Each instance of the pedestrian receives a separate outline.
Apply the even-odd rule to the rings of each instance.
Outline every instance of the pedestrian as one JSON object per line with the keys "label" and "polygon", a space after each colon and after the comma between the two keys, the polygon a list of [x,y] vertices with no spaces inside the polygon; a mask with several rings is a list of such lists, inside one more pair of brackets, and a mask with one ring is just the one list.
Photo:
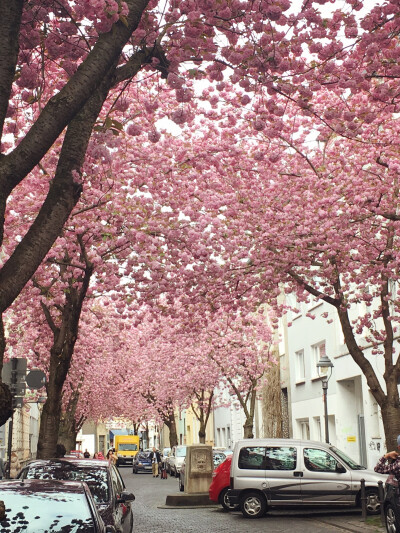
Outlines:
{"label": "pedestrian", "polygon": [[11,453],[10,466],[10,478],[16,478],[21,468],[19,460],[17,455],[15,451]]}
{"label": "pedestrian", "polygon": [[397,481],[400,486],[400,435],[398,435],[397,440],[398,450],[389,452],[380,458],[377,464],[374,469],[376,473],[387,474],[391,474]]}
{"label": "pedestrian", "polygon": [[151,453],[150,451],[149,458],[151,459],[152,465],[152,471],[153,477],[158,477],[159,475],[158,469],[161,462],[161,458],[160,454],[156,449],[154,446]]}
{"label": "pedestrian", "polygon": [[98,457],[96,457],[100,460],[104,460],[105,459],[103,454],[100,450],[98,453]]}
{"label": "pedestrian", "polygon": [[5,465],[3,460],[0,456],[0,479],[4,478],[6,474],[5,467]]}
{"label": "pedestrian", "polygon": [[94,459],[98,459],[99,457],[98,456],[98,452],[95,452],[93,457]]}
{"label": "pedestrian", "polygon": [[83,455],[85,456],[83,457],[87,459],[90,458],[90,454],[87,449],[86,449]]}
{"label": "pedestrian", "polygon": [[112,448],[107,452],[107,456],[106,457],[110,465],[111,464],[116,465],[117,463],[117,456],[114,448]]}

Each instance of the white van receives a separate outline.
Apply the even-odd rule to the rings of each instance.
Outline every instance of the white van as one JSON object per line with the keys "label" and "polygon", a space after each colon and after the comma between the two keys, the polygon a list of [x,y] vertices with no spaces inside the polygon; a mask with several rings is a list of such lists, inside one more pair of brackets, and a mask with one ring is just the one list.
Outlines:
{"label": "white van", "polygon": [[365,479],[368,513],[379,513],[378,481],[384,482],[387,476],[378,474],[357,464],[334,446],[320,442],[288,439],[247,439],[236,442],[232,459],[228,497],[231,505],[239,505],[244,516],[248,518],[258,518],[265,514],[269,507],[294,506],[292,505],[311,506],[342,505],[360,506],[360,480]]}

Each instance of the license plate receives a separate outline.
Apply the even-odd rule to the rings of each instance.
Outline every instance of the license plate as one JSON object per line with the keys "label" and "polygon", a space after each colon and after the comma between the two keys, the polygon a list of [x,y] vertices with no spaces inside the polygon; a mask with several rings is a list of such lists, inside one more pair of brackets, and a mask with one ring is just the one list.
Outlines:
{"label": "license plate", "polygon": [[153,468],[150,466],[145,466],[144,468],[147,470],[151,470]]}

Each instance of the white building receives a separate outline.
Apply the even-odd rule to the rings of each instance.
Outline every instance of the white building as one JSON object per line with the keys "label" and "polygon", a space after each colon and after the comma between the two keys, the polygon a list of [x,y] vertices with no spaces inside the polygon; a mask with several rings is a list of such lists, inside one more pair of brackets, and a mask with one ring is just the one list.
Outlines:
{"label": "white building", "polygon": [[[328,355],[334,366],[328,384],[327,405],[329,426],[329,441],[364,466],[373,467],[385,448],[384,435],[379,409],[367,385],[365,377],[348,352],[335,310],[327,303],[319,301],[314,304],[301,305],[299,313],[288,313],[288,321],[292,324],[287,329],[287,345],[290,369],[290,389],[292,420],[292,437],[325,441],[324,422],[324,405],[322,391],[322,384],[317,371],[317,363],[322,355]],[[376,373],[382,378],[383,370],[378,356],[372,355],[367,347],[365,353],[373,365]],[[325,313],[329,313],[331,321],[327,322]],[[314,314],[315,319],[309,318],[306,313]]]}

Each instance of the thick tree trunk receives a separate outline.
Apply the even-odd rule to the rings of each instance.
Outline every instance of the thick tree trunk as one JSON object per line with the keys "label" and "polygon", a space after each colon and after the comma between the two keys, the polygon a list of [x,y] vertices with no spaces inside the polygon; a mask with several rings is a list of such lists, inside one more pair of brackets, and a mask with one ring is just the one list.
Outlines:
{"label": "thick tree trunk", "polygon": [[47,392],[47,399],[44,405],[40,426],[37,458],[42,459],[52,458],[56,452],[56,446],[59,433],[62,399],[62,390],[69,370],[74,349],[78,334],[79,323],[83,302],[88,290],[90,279],[94,268],[88,263],[81,280],[81,286],[77,287],[72,284],[66,294],[66,300],[62,314],[60,327],[56,326],[47,307],[42,303],[42,307],[47,321],[53,333],[53,345],[50,352],[50,365],[48,382],[46,386]]}
{"label": "thick tree trunk", "polygon": [[65,421],[62,416],[59,428],[58,443],[63,444],[65,447],[67,453],[72,450],[76,450],[76,440],[78,432],[75,426],[68,423],[70,421]]}
{"label": "thick tree trunk", "polygon": [[171,449],[174,446],[178,445],[177,429],[176,426],[175,416],[173,412],[171,412],[164,418],[164,422],[167,427],[168,427],[169,431],[169,435],[170,445]]}
{"label": "thick tree trunk", "polygon": [[387,400],[381,407],[382,420],[385,432],[386,446],[386,451],[398,451],[397,436],[400,435],[400,415],[399,398],[397,393],[397,399],[391,399],[387,398]]}

